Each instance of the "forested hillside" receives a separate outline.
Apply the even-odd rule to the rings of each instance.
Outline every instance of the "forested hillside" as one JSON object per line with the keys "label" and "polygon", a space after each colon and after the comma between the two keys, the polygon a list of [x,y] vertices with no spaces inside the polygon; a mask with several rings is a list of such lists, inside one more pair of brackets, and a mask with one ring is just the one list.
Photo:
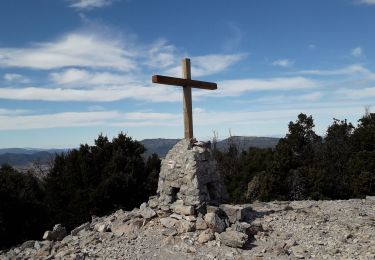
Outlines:
{"label": "forested hillside", "polygon": [[312,116],[300,114],[295,122],[290,122],[288,126],[289,130],[285,137],[280,140],[275,149],[267,149],[251,148],[242,152],[233,142],[225,152],[216,149],[215,153],[225,178],[227,187],[231,197],[231,201],[238,203],[256,200],[268,201],[273,200],[334,199],[345,199],[375,194],[375,113],[370,113],[360,118],[356,127],[345,120],[334,119],[332,123],[327,129],[325,138],[318,136],[314,131],[314,124]]}

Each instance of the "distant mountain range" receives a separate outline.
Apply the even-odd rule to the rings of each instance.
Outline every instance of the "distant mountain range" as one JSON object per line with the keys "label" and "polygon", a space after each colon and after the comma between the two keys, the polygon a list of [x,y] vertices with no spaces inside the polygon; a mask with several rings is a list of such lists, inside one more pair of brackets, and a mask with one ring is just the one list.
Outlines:
{"label": "distant mountain range", "polygon": [[[235,144],[242,150],[246,150],[251,147],[264,148],[274,148],[277,144],[280,138],[268,137],[263,137],[241,136],[234,136],[217,142],[217,149],[223,150],[227,148],[231,143]],[[181,139],[145,139],[140,142],[147,148],[146,154],[149,155],[155,153],[159,155],[159,157],[165,157],[166,153]]]}
{"label": "distant mountain range", "polygon": [[[0,165],[7,164],[19,168],[24,168],[33,164],[33,162],[38,161],[42,164],[46,164],[52,160],[56,153],[61,153],[66,152],[70,149],[45,149],[23,148],[5,148],[0,150]],[[280,138],[268,137],[256,137],[238,136],[234,136],[217,142],[217,149],[224,150],[232,143],[236,144],[241,150],[246,150],[250,147],[265,148],[274,148],[278,142]],[[145,156],[155,153],[159,155],[159,157],[165,157],[166,153],[181,139],[163,139],[160,138],[156,139],[145,139],[140,141],[147,149]]]}
{"label": "distant mountain range", "polygon": [[0,149],[0,165],[6,164],[15,167],[19,169],[29,168],[34,162],[38,162],[40,165],[44,165],[49,164],[49,162],[53,160],[56,153],[60,153],[68,151],[66,149],[35,149],[13,148],[6,148],[4,149]]}

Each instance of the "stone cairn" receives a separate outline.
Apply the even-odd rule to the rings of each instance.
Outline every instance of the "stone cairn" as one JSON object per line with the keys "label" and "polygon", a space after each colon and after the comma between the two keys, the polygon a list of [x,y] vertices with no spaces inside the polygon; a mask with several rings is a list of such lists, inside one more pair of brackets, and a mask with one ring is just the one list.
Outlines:
{"label": "stone cairn", "polygon": [[143,203],[140,208],[140,212],[144,218],[157,216],[161,217],[159,222],[167,229],[167,233],[174,235],[198,230],[202,230],[199,237],[199,242],[204,243],[216,239],[221,241],[228,246],[237,247],[243,247],[247,241],[248,237],[246,229],[250,227],[250,224],[244,222],[251,211],[250,207],[226,204],[222,204],[227,200],[228,196],[216,162],[212,155],[210,142],[205,143],[199,142],[194,139],[189,140],[183,139],[176,144],[168,153],[162,161],[158,184],[157,195],[149,198],[148,203]]}
{"label": "stone cairn", "polygon": [[[206,143],[196,141],[195,139],[189,140],[184,139],[176,144],[162,161],[158,184],[157,195],[150,197],[148,202],[142,203],[139,208],[126,213],[119,211],[110,216],[108,221],[100,221],[100,218],[93,218],[92,222],[83,224],[71,231],[71,236],[76,236],[83,232],[90,230],[95,230],[99,232],[112,232],[120,237],[123,233],[132,234],[151,220],[156,221],[164,228],[163,235],[171,237],[191,232],[199,232],[198,243],[204,243],[215,240],[228,246],[241,248],[245,246],[249,238],[257,232],[252,225],[246,222],[252,211],[249,206],[224,204],[228,196],[215,160],[212,155],[210,142]],[[65,229],[59,224],[50,231],[46,231],[43,238],[48,241],[61,241],[67,234]]]}

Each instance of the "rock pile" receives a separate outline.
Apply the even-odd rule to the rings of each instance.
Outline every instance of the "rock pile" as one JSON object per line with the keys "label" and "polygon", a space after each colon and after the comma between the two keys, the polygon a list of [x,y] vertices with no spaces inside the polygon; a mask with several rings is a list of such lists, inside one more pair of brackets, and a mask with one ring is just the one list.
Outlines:
{"label": "rock pile", "polygon": [[[220,228],[222,218],[212,217],[212,213],[218,215],[217,208],[206,207],[208,212],[204,215],[196,217],[195,221],[188,215],[173,213],[164,216],[157,214],[151,218],[144,218],[141,213],[144,209],[135,209],[129,212],[120,210],[108,216],[92,219],[91,223],[86,223],[75,229],[61,240],[27,241],[21,245],[6,251],[0,252],[0,259],[108,259],[227,259],[311,259],[375,259],[375,199],[368,198],[342,201],[305,201],[258,203],[242,206],[243,209],[253,208],[246,217],[246,222],[238,221],[226,228],[224,232],[219,233],[214,231],[213,227]],[[195,223],[195,232],[191,227],[189,223]],[[244,239],[248,239],[244,246],[240,248],[243,244]],[[224,221],[226,225],[230,223],[228,219]],[[180,233],[183,229],[192,230]]]}
{"label": "rock pile", "polygon": [[158,196],[154,203],[160,205],[169,205],[178,200],[182,200],[185,205],[190,205],[195,206],[204,203],[219,203],[227,199],[227,193],[224,185],[221,179],[220,173],[217,168],[217,164],[212,155],[210,148],[210,143],[197,142],[195,139],[189,140],[184,139],[179,142],[169,151],[164,160],[162,160],[157,192]]}

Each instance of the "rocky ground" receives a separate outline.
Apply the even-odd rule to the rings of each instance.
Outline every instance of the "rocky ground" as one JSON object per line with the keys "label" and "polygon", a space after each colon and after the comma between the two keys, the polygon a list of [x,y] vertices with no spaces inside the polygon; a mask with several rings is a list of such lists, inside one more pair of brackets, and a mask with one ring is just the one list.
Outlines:
{"label": "rocky ground", "polygon": [[250,204],[252,211],[241,221],[226,225],[226,231],[222,230],[220,219],[214,226],[210,225],[215,216],[215,209],[208,209],[206,215],[198,214],[191,216],[185,212],[167,214],[161,211],[153,210],[147,206],[143,205],[140,210],[136,209],[131,212],[118,211],[108,216],[100,218],[93,218],[92,223],[87,223],[72,231],[72,234],[66,236],[65,231],[61,226],[57,226],[54,231],[45,234],[46,241],[28,241],[21,245],[6,251],[0,252],[0,259],[138,259],[295,259],[299,258],[334,259],[375,259],[375,197],[368,197],[364,199],[359,199],[332,201],[305,201],[258,203]]}

